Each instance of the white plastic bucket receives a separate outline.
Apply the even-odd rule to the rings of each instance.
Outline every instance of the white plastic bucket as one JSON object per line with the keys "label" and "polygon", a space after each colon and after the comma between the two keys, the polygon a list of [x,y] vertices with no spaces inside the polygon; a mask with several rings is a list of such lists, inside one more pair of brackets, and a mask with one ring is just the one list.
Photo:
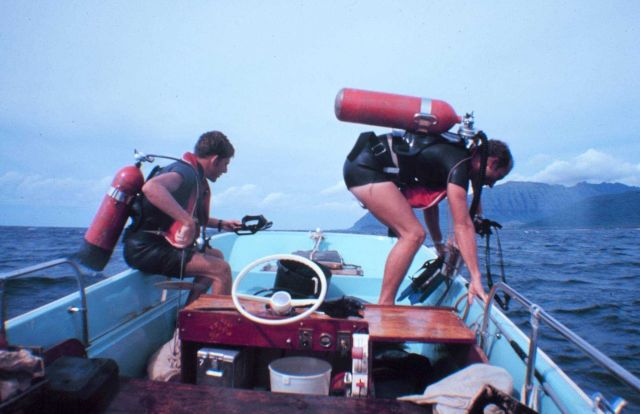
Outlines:
{"label": "white plastic bucket", "polygon": [[316,358],[293,356],[278,359],[269,364],[271,392],[300,394],[328,395],[330,383],[331,366],[328,362]]}

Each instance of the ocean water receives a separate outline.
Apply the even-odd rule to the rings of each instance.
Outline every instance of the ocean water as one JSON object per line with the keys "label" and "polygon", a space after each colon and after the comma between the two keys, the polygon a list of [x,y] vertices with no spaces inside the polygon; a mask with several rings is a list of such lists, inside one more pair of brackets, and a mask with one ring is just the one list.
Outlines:
{"label": "ocean water", "polygon": [[[568,327],[635,375],[640,377],[640,249],[640,229],[549,229],[539,230],[509,229],[500,232],[508,283]],[[76,228],[0,227],[0,273],[71,255],[79,249],[85,229]],[[640,412],[640,397],[606,373],[607,372],[543,324],[541,331],[541,347],[590,395],[598,390],[609,397],[623,395],[631,405],[625,412]],[[9,315],[13,316],[77,290],[76,280],[69,266],[39,272],[10,284],[7,289]],[[101,273],[91,272],[86,279],[87,285],[97,282],[126,268],[119,243],[108,267]],[[529,332],[529,315],[513,300],[511,307],[507,313],[525,332]],[[492,271],[497,282],[499,270],[494,249]],[[484,253],[482,246],[479,250],[482,261]]]}
{"label": "ocean water", "polygon": [[[635,375],[640,377],[640,248],[640,229],[556,229],[530,230],[515,229],[499,232],[504,253],[505,271],[509,284],[599,350]],[[624,396],[630,404],[624,412],[640,413],[640,396],[615,378],[542,322],[540,347],[591,396],[596,391],[602,392],[611,402],[614,396]],[[525,333],[529,333],[529,314],[513,300],[508,315]],[[496,282],[499,268],[496,264],[496,255],[492,253],[492,271]]]}

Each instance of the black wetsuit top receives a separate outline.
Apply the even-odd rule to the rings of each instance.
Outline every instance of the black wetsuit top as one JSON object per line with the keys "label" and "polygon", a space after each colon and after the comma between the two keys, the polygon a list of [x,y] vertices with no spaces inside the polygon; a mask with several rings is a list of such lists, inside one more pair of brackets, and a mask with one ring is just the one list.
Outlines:
{"label": "black wetsuit top", "polygon": [[432,189],[444,189],[449,182],[456,184],[468,190],[470,175],[470,153],[463,145],[451,142],[443,138],[437,138],[434,143],[424,144],[423,148],[413,155],[405,155],[397,153],[398,160],[399,174],[384,173],[384,168],[394,166],[389,162],[385,162],[374,155],[370,145],[365,145],[357,154],[352,152],[345,162],[343,172],[345,182],[348,188],[372,183],[392,181],[401,186],[421,186]]}
{"label": "black wetsuit top", "polygon": [[[173,277],[178,277],[182,275],[181,267],[190,261],[194,253],[194,249],[188,248],[180,250],[168,243],[162,234],[156,233],[168,230],[175,220],[150,203],[145,197],[141,197],[139,208],[142,212],[138,220],[128,227],[123,237],[125,262],[131,267],[149,273],[160,274]],[[181,175],[183,179],[179,188],[171,194],[182,207],[186,208],[191,194],[196,186],[196,179],[203,179],[201,169],[198,165],[199,173],[197,178],[194,168],[183,162],[176,162],[161,169],[154,176],[171,172],[175,172]],[[208,193],[201,198],[208,197]]]}
{"label": "black wetsuit top", "polygon": [[[171,193],[174,199],[179,203],[182,208],[186,209],[190,196],[195,189],[196,185],[196,178],[203,179],[203,174],[202,168],[198,165],[198,178],[196,175],[194,168],[189,164],[182,162],[175,162],[159,170],[156,176],[171,172],[178,173],[182,178],[182,182],[177,190]],[[141,222],[139,228],[141,230],[155,230],[166,231],[172,225],[175,220],[159,209],[147,200],[146,197],[142,197],[142,207]]]}

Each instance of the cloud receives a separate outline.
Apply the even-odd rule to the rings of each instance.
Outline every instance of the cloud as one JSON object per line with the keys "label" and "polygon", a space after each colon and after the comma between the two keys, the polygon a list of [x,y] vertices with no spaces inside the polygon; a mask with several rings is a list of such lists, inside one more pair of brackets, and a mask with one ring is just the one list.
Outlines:
{"label": "cloud", "polygon": [[579,182],[590,182],[594,183],[607,182],[618,182],[630,185],[640,185],[640,164],[634,164],[618,159],[613,156],[593,149],[590,149],[575,157],[568,160],[553,160],[544,168],[530,177],[520,176],[509,177],[513,179],[517,178],[522,180],[555,184],[573,185]]}
{"label": "cloud", "polygon": [[320,191],[321,196],[322,195],[330,195],[339,194],[346,191],[346,186],[344,182],[344,180],[340,180],[334,185],[326,188]]}
{"label": "cloud", "polygon": [[[264,207],[282,207],[291,202],[297,200],[295,195],[277,191],[268,192],[264,189],[254,184],[246,184],[241,186],[234,186],[226,189],[218,193],[214,190],[212,197],[214,207],[221,207],[230,208],[238,206],[243,206],[243,208]],[[300,204],[299,200],[296,204]],[[305,197],[300,198],[305,199]]]}
{"label": "cloud", "polygon": [[293,201],[294,197],[281,192],[274,192],[269,194],[258,204],[261,206],[267,206],[271,207],[278,206],[285,206],[289,201]]}
{"label": "cloud", "polygon": [[[281,217],[277,226],[303,228],[311,213],[315,224],[328,227],[347,226],[364,213],[352,194],[345,189],[343,181],[339,180],[333,185],[317,188],[306,186],[297,191],[281,191],[276,182],[267,187],[249,183],[222,189],[213,188],[211,213],[213,217],[237,218],[244,214],[265,214],[268,218]],[[65,221],[64,225],[85,225],[100,204],[113,178],[109,176],[97,179],[88,179],[48,176],[10,171],[0,175],[0,188],[4,189],[0,197],[0,205],[15,212],[11,222],[31,222],[29,218],[19,219],[19,212],[26,208],[43,208],[49,211],[75,211],[82,208],[87,217],[78,218],[77,222],[70,220]],[[49,215],[49,220],[55,220]]]}
{"label": "cloud", "polygon": [[66,177],[59,178],[53,177],[47,177],[37,174],[24,174],[13,171],[9,171],[0,176],[0,186],[3,190],[0,196],[0,204],[13,205],[30,205],[39,204],[45,207],[74,206],[82,206],[87,204],[87,200],[97,203],[101,200],[109,188],[112,178],[107,176],[100,179],[81,179]]}
{"label": "cloud", "polygon": [[258,187],[254,184],[245,184],[243,185],[230,187],[219,193],[215,191],[215,186],[213,189],[212,199],[216,206],[227,206],[241,204],[253,204],[257,203],[260,197]]}

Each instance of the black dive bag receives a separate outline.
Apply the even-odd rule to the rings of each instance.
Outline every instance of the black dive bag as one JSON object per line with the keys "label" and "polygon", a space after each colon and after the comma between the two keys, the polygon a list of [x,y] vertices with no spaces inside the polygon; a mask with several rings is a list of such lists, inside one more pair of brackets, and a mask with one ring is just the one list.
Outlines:
{"label": "black dive bag", "polygon": [[[302,263],[290,260],[278,260],[276,276],[273,291],[286,291],[294,298],[303,298],[318,297],[320,293],[320,281],[318,275],[309,267]],[[331,276],[330,268],[315,261],[313,262],[320,267],[323,272],[327,282],[327,289],[329,284]]]}

